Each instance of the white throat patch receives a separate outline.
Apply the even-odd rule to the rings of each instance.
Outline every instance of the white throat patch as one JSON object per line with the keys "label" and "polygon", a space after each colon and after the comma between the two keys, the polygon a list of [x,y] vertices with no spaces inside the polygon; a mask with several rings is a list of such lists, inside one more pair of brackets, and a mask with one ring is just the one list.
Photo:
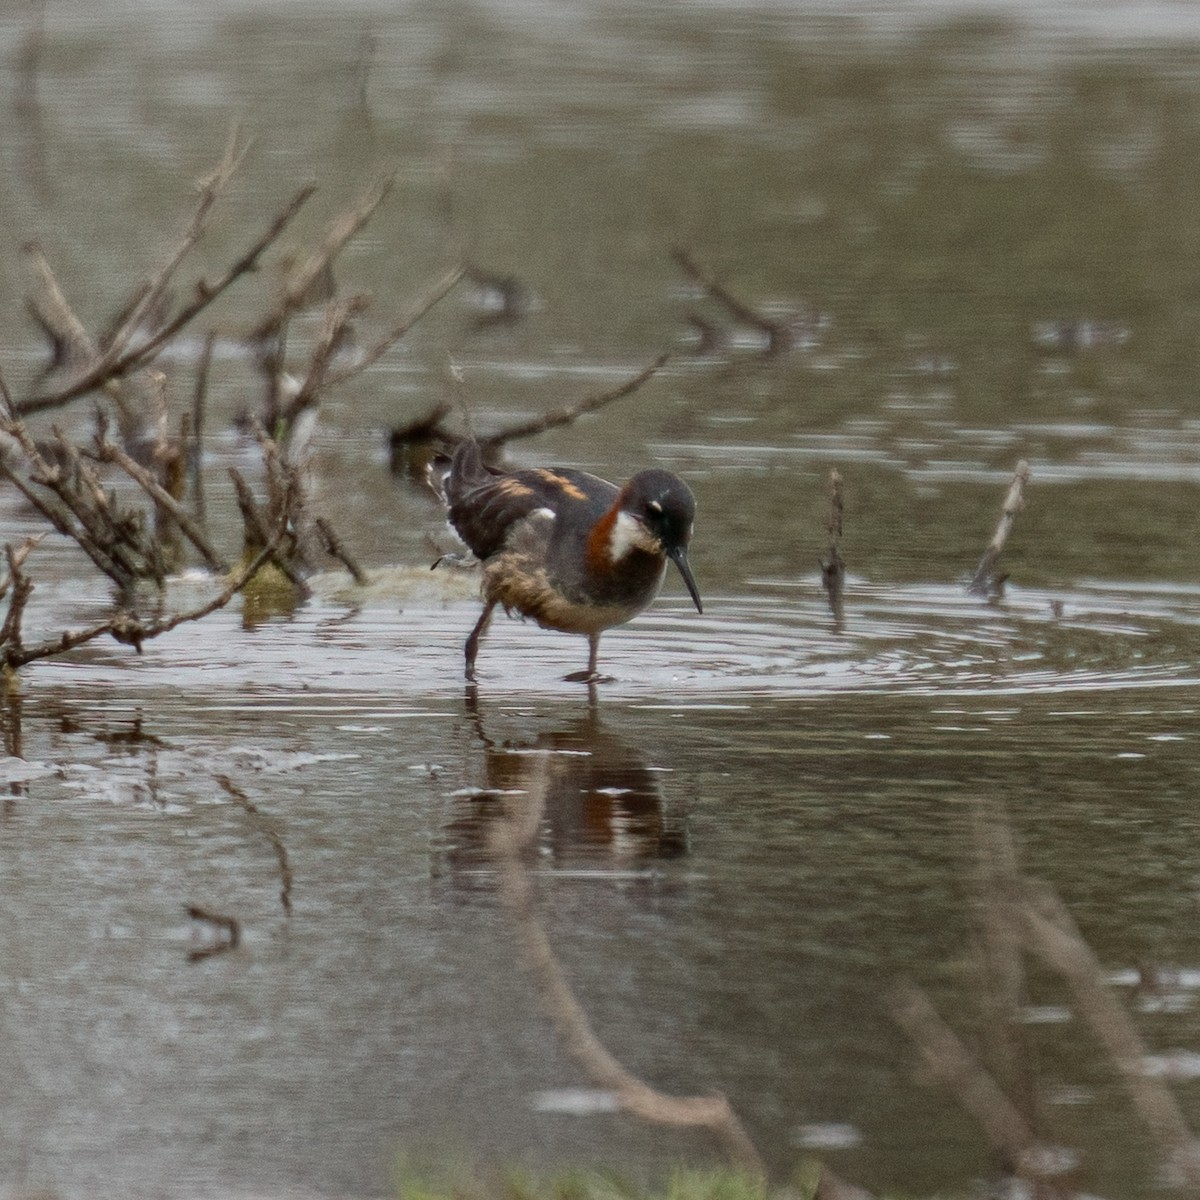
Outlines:
{"label": "white throat patch", "polygon": [[651,553],[660,553],[660,547],[658,541],[645,527],[642,523],[628,513],[619,511],[612,527],[609,546],[612,562],[620,562],[632,549],[639,549]]}

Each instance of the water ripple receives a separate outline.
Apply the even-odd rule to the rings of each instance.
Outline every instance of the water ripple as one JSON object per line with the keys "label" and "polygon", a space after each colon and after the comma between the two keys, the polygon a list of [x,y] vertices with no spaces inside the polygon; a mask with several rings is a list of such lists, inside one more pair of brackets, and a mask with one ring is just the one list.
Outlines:
{"label": "water ripple", "polygon": [[[1087,584],[1066,592],[1012,590],[1002,606],[979,603],[954,586],[887,587],[852,581],[847,591],[845,623],[838,630],[814,581],[756,580],[757,594],[711,598],[702,617],[674,598],[664,599],[630,625],[604,635],[600,665],[615,677],[602,693],[643,697],[667,693],[679,705],[726,703],[755,695],[819,696],[830,693],[1048,692],[1193,684],[1200,678],[1200,588]],[[174,689],[196,711],[297,709],[352,721],[427,719],[438,715],[428,698],[455,693],[462,687],[462,644],[477,611],[472,601],[383,607],[377,592],[361,610],[316,600],[294,616],[244,628],[235,612],[222,613],[147,645],[139,657],[118,646],[100,645],[32,667],[31,678],[76,690]],[[585,643],[518,621],[497,620],[480,654],[480,689],[495,693],[544,694],[579,690],[562,677],[583,665]]]}

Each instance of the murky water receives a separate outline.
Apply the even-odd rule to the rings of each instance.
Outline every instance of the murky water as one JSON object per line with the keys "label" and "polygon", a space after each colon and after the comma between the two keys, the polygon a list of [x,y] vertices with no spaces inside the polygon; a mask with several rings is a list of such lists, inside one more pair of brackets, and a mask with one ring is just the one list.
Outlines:
{"label": "murky water", "polygon": [[[257,140],[200,255],[213,269],[246,244],[304,179],[322,186],[296,232],[311,239],[385,167],[396,188],[339,268],[343,288],[372,292],[365,345],[465,247],[483,269],[519,275],[532,300],[521,321],[489,323],[464,285],[372,370],[325,402],[317,442],[317,504],[373,575],[365,590],[329,574],[290,619],[231,609],[133,651],[107,642],[28,668],[0,712],[0,1186],[70,1195],[384,1194],[405,1153],[553,1166],[593,1161],[637,1176],[716,1156],[711,1140],[618,1116],[554,1036],[500,900],[493,835],[532,795],[530,871],[547,934],[596,1032],[623,1063],[665,1091],[726,1093],[778,1178],[814,1152],[864,1187],[916,1195],[967,1188],[992,1168],[987,1142],[945,1090],[924,1078],[887,1002],[897,978],[916,980],[968,1044],[987,1046],[989,993],[978,966],[982,870],[1010,841],[1025,871],[1055,886],[1144,1035],[1147,1059],[1199,1127],[1197,713],[1200,709],[1198,211],[1192,199],[1200,165],[1200,23],[1191,5],[1025,7],[552,5],[127,6],[51,3],[34,43],[35,12],[15,6],[0,19],[5,115],[0,362],[18,397],[34,388],[45,352],[19,304],[23,242],[38,238],[85,321],[102,327],[128,288],[168,250],[235,116]],[[615,386],[668,348],[675,357],[645,388],[594,416],[511,448],[520,464],[571,463],[617,478],[653,461],[684,474],[699,501],[692,563],[707,604],[699,617],[675,580],[652,611],[601,641],[609,682],[593,697],[561,677],[583,665],[583,641],[498,620],[482,650],[478,696],[463,692],[461,644],[476,614],[471,577],[427,567],[449,541],[431,496],[388,468],[387,431],[448,400],[485,430]],[[1161,1155],[1060,978],[1032,965],[1020,998],[1038,1138],[1076,1154],[1078,1186],[1102,1196],[1141,1196],[1162,1184]],[[214,538],[235,555],[239,525],[225,470],[257,461],[233,421],[262,391],[240,337],[276,278],[266,269],[219,310],[204,474]],[[27,636],[99,620],[110,601],[77,552],[51,539],[35,553]],[[997,606],[964,592],[1020,458],[1033,473],[1003,565],[1012,579]],[[777,355],[683,274],[670,249],[679,245],[795,336]],[[820,586],[832,468],[845,485],[846,615],[836,629]],[[2,540],[39,530],[37,517],[0,491]],[[172,357],[171,392],[186,397],[203,328]],[[190,576],[171,590],[179,603],[207,586]],[[88,421],[87,401],[58,419]]]}

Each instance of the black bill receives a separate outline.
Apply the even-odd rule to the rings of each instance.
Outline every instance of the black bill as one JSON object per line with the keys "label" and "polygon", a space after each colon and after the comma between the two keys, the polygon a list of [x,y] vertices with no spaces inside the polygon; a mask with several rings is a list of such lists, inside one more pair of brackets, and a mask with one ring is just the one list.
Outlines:
{"label": "black bill", "polygon": [[687,560],[685,551],[681,546],[666,551],[671,560],[675,563],[683,579],[698,612],[703,613],[703,608],[698,589]]}

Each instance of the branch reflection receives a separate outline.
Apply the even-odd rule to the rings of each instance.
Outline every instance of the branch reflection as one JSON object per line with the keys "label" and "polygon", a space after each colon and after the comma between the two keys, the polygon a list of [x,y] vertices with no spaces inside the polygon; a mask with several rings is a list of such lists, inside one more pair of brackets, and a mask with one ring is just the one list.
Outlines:
{"label": "branch reflection", "polygon": [[619,1108],[653,1124],[708,1129],[731,1162],[757,1180],[766,1178],[762,1158],[728,1101],[721,1094],[680,1096],[660,1092],[616,1060],[596,1034],[556,956],[538,910],[531,861],[550,853],[559,868],[580,858],[618,869],[684,853],[684,838],[665,817],[657,774],[621,740],[601,727],[593,698],[587,717],[525,745],[499,745],[488,739],[471,690],[467,698],[485,753],[488,788],[471,793],[472,810],[451,824],[450,831],[456,840],[450,859],[461,866],[486,858],[495,869],[500,899],[513,921],[522,956],[563,1045],[597,1087],[607,1090]]}

